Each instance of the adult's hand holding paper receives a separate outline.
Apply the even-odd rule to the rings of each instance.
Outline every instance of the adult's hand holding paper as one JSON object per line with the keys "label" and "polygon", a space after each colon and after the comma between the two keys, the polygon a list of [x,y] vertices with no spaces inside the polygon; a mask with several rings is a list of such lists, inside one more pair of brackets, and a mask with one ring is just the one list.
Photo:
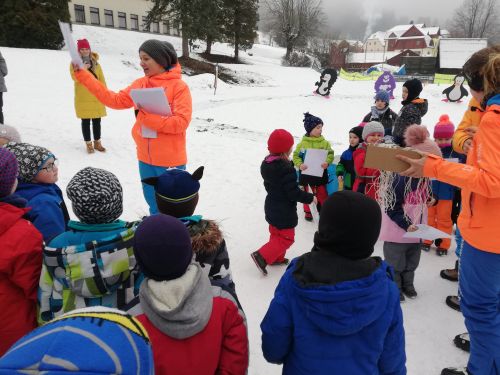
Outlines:
{"label": "adult's hand holding paper", "polygon": [[301,174],[322,177],[325,170],[321,166],[321,164],[325,163],[327,157],[328,151],[323,149],[306,149],[305,155],[304,164],[307,165],[307,169],[303,170]]}
{"label": "adult's hand holding paper", "polygon": [[417,224],[417,230],[413,232],[407,232],[402,236],[405,238],[415,238],[428,240],[432,240],[446,238],[451,238],[451,235],[448,234],[428,225],[424,224]]}
{"label": "adult's hand holding paper", "polygon": [[65,44],[70,54],[72,63],[78,65],[81,69],[85,68],[81,57],[78,51],[74,40],[72,36],[69,24],[59,21],[58,20],[60,29],[64,39]]}
{"label": "adult's hand holding paper", "polygon": [[[172,115],[170,107],[163,88],[155,88],[133,89],[130,91],[130,95],[135,104],[136,107],[149,113],[164,116],[170,116]],[[141,133],[144,138],[157,138],[157,132],[149,128],[142,124]]]}

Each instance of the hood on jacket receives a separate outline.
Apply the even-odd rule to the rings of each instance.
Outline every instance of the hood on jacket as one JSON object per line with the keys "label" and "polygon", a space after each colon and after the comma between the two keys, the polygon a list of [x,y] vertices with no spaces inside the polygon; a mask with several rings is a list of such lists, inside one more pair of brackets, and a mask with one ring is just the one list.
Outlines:
{"label": "hood on jacket", "polygon": [[202,255],[209,255],[217,252],[223,240],[223,235],[219,227],[215,221],[211,220],[201,220],[197,222],[191,222],[187,227],[189,233],[192,241],[193,252]]}
{"label": "hood on jacket", "polygon": [[419,110],[420,114],[422,117],[427,113],[428,109],[428,103],[427,99],[421,99],[419,98],[412,101],[411,104],[415,105],[418,110]]}
{"label": "hood on jacket", "polygon": [[62,193],[60,189],[56,184],[36,183],[28,183],[20,182],[16,190],[16,194],[20,195],[20,196],[28,201],[32,200],[36,196],[42,194],[47,194],[56,196],[62,199]]}
{"label": "hood on jacket", "polygon": [[141,306],[145,314],[153,325],[168,336],[177,339],[183,339],[194,336],[205,328],[209,321],[212,313],[213,297],[209,280],[198,263],[193,261],[188,267],[184,275],[176,279],[165,281],[157,281],[150,279],[145,279],[141,285],[139,294]]}
{"label": "hood on jacket", "polygon": [[69,288],[74,294],[86,298],[93,298],[111,294],[117,290],[130,276],[136,265],[136,261],[133,252],[133,238],[137,227],[133,226],[116,235],[98,241],[94,241],[83,244],[60,247],[46,247],[43,251],[43,260],[48,272],[54,281],[54,290],[57,284],[65,288]]}
{"label": "hood on jacket", "polygon": [[8,203],[4,202],[0,202],[0,236],[7,232],[11,227],[15,225],[17,221],[21,219],[29,210],[28,208],[20,208]]}
{"label": "hood on jacket", "polygon": [[[297,302],[303,312],[303,317],[308,320],[320,330],[330,335],[347,336],[358,332],[375,321],[386,312],[391,283],[387,282],[390,272],[389,267],[385,262],[381,262],[379,267],[368,276],[361,278],[329,285],[301,286],[294,277],[289,276],[289,280],[293,293],[297,295]],[[290,267],[296,267],[294,261]]]}

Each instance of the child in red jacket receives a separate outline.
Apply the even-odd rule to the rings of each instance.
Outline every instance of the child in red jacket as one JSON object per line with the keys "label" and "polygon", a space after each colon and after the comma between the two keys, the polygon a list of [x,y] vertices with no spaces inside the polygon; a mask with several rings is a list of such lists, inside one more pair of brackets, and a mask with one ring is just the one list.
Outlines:
{"label": "child in red jacket", "polygon": [[352,190],[358,192],[362,193],[374,199],[376,198],[375,194],[376,190],[375,181],[380,174],[379,170],[364,167],[364,164],[366,156],[367,144],[376,144],[381,142],[384,136],[384,128],[382,124],[375,121],[373,121],[366,124],[363,129],[362,134],[363,143],[354,151],[353,155],[356,177]]}
{"label": "child in red jacket", "polygon": [[13,194],[17,186],[18,164],[16,157],[8,150],[0,147],[0,286],[0,334],[0,357],[19,339],[36,327],[36,310],[37,290],[42,264],[42,234],[23,216],[30,210],[25,207],[27,201]]}
{"label": "child in red jacket", "polygon": [[209,279],[200,266],[193,258],[191,239],[185,224],[172,216],[157,214],[147,218],[139,225],[134,238],[134,252],[138,265],[146,277],[140,287],[140,304],[144,314],[137,317],[146,329],[152,343],[156,375],[181,374],[246,374],[249,354],[245,317],[230,294],[215,286],[211,287]]}

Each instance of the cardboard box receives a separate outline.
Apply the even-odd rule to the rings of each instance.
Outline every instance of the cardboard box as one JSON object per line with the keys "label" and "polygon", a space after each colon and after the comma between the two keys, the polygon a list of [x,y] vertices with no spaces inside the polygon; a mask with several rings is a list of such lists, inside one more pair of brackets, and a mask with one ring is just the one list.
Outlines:
{"label": "cardboard box", "polygon": [[410,167],[410,165],[396,158],[396,155],[403,155],[414,159],[418,159],[422,157],[419,153],[408,148],[379,146],[375,145],[368,145],[364,166],[363,167],[395,172],[400,172],[404,171]]}

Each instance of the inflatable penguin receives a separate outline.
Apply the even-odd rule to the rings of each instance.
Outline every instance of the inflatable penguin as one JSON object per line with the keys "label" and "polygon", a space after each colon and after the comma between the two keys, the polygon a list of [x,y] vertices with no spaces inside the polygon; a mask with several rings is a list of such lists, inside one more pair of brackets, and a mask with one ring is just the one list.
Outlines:
{"label": "inflatable penguin", "polygon": [[445,89],[442,93],[446,95],[447,99],[445,99],[445,101],[456,102],[460,102],[463,97],[468,96],[468,92],[463,86],[464,80],[465,80],[464,76],[458,75],[454,77],[454,84],[451,86]]}
{"label": "inflatable penguin", "polygon": [[387,91],[389,94],[391,99],[394,99],[393,92],[396,87],[396,82],[394,76],[389,72],[385,71],[379,77],[376,81],[374,85],[375,93],[376,93],[382,90]]}
{"label": "inflatable penguin", "polygon": [[314,84],[319,87],[314,91],[314,93],[325,97],[328,98],[330,94],[331,88],[336,81],[337,79],[337,74],[336,70],[332,69],[326,69],[321,73],[320,80]]}

